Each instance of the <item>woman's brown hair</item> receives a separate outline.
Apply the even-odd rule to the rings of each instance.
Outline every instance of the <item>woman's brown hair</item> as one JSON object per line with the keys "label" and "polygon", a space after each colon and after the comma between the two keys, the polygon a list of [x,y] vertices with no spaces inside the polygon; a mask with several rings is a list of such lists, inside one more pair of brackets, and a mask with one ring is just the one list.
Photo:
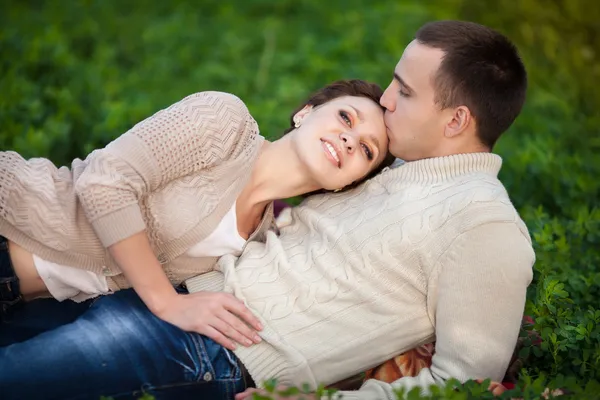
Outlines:
{"label": "woman's brown hair", "polygon": [[[301,105],[292,112],[290,118],[290,127],[285,130],[284,135],[295,129],[294,116],[307,105],[317,107],[335,99],[346,96],[361,97],[367,98],[379,105],[383,92],[379,85],[362,80],[355,79],[351,80],[340,80],[332,83],[316,91]],[[389,166],[394,162],[395,158],[391,153],[387,152],[383,161],[372,171],[364,177],[344,187],[342,190],[348,190],[371,178],[381,172],[385,167]],[[325,190],[320,190],[303,195],[305,197],[315,194],[329,192]],[[386,108],[382,107],[383,111]]]}

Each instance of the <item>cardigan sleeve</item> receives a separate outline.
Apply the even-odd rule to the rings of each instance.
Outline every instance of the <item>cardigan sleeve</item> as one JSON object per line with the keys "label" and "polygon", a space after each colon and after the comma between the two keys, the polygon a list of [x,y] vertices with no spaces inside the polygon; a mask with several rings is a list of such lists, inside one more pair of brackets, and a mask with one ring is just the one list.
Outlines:
{"label": "cardigan sleeve", "polygon": [[141,122],[102,149],[91,153],[87,160],[87,165],[75,184],[75,190],[87,217],[105,247],[109,246],[144,230],[145,226],[140,201],[145,195],[154,191],[169,182],[205,169],[214,167],[229,159],[243,157],[252,142],[258,136],[258,128],[244,103],[236,95],[220,92],[200,92],[187,97]]}
{"label": "cardigan sleeve", "polygon": [[368,380],[359,391],[340,392],[345,400],[359,399],[364,400],[386,399],[396,400],[395,391],[402,388],[406,392],[418,387],[422,394],[428,394],[430,385],[443,385],[450,377],[462,382],[472,379],[483,379],[502,380],[515,348],[524,310],[526,290],[532,279],[532,268],[535,257],[529,238],[525,236],[514,222],[495,222],[482,225],[460,235],[449,248],[439,262],[437,274],[437,283],[430,284],[428,301],[434,301],[436,345],[431,367],[423,369],[416,377],[403,377],[390,384],[375,380]]}

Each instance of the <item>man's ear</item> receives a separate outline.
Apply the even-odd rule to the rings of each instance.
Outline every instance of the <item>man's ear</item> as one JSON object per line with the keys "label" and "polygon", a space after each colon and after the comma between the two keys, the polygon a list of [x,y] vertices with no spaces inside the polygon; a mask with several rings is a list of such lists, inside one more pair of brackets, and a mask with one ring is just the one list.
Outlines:
{"label": "man's ear", "polygon": [[470,125],[474,123],[470,110],[465,106],[460,106],[453,109],[447,124],[446,123],[444,134],[447,138],[452,138],[458,136],[464,132]]}
{"label": "man's ear", "polygon": [[294,115],[293,120],[296,125],[297,128],[301,125],[302,121],[306,116],[312,112],[313,106],[309,104],[307,104],[299,111]]}

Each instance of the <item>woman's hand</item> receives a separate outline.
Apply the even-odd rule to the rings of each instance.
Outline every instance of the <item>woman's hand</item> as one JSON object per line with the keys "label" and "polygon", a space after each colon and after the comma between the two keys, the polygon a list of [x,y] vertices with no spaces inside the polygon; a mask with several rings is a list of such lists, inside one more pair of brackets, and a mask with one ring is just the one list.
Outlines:
{"label": "woman's hand", "polygon": [[234,341],[247,346],[260,341],[256,331],[263,329],[258,320],[247,308],[242,302],[229,293],[203,292],[183,295],[176,292],[151,249],[149,241],[145,232],[140,232],[110,247],[109,251],[137,293],[153,314],[162,319],[186,331],[196,332],[204,335],[227,348],[233,350],[235,346]]}
{"label": "woman's hand", "polygon": [[225,347],[231,350],[235,349],[237,343],[247,346],[262,341],[256,332],[262,330],[262,326],[258,320],[239,299],[228,293],[208,292],[200,292],[185,295],[179,294],[169,299],[160,310],[153,311],[158,317],[186,331],[196,332],[206,336]]}

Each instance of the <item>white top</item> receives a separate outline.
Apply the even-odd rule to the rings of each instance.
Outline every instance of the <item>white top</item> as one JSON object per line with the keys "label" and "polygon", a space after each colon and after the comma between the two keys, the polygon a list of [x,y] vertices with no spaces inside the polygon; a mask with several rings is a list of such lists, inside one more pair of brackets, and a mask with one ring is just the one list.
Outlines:
{"label": "white top", "polygon": [[[79,302],[103,294],[107,294],[109,290],[105,276],[81,269],[57,264],[40,258],[33,254],[34,263],[39,274],[51,295],[59,301],[69,299]],[[187,251],[187,255],[194,257],[219,257],[227,254],[240,255],[246,242],[239,234],[237,227],[236,202],[224,217],[216,228],[210,235]]]}

